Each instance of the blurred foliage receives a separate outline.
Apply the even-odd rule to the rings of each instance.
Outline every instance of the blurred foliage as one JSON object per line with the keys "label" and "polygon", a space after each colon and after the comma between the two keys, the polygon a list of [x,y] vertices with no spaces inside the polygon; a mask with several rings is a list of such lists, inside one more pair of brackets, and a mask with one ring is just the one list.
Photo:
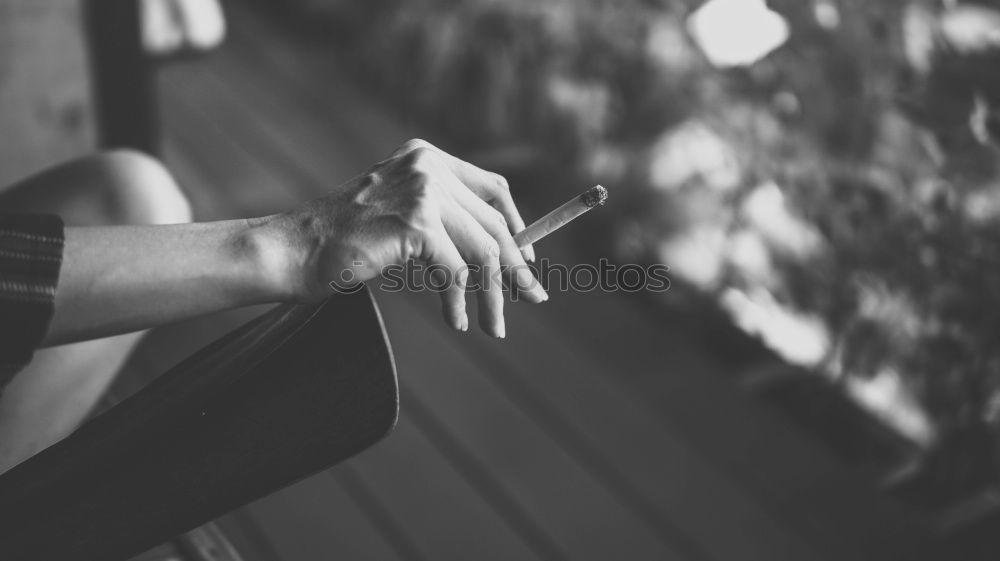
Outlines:
{"label": "blurred foliage", "polygon": [[[793,332],[815,330],[816,353],[794,342],[766,322],[738,321],[794,360],[843,377],[897,373],[927,414],[940,438],[1000,423],[1000,197],[997,141],[1000,130],[1000,1],[896,0],[770,0],[767,6],[788,21],[789,37],[785,44],[751,66],[714,68],[687,31],[686,22],[701,0],[413,0],[380,3],[358,19],[367,25],[355,43],[366,70],[406,108],[467,149],[524,146],[525,164],[571,173],[573,180],[560,187],[574,193],[583,180],[611,186],[617,257],[668,263],[676,276],[728,302],[734,294],[772,318],[785,314]],[[976,449],[977,460],[996,466],[992,445]]]}

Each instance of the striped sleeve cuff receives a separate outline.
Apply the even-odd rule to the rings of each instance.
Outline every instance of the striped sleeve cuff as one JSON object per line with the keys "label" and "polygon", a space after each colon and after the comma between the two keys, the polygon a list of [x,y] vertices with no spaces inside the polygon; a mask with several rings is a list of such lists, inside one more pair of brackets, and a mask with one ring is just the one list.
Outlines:
{"label": "striped sleeve cuff", "polygon": [[48,215],[0,215],[0,389],[19,370],[30,361],[33,352],[45,335],[54,310],[54,298],[61,265],[64,238],[63,223],[59,217]]}

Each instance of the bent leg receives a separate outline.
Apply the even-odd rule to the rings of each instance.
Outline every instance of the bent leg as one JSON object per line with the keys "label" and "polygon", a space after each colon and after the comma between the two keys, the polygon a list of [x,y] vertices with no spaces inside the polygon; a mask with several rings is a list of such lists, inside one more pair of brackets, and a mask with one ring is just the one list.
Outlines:
{"label": "bent leg", "polygon": [[[157,160],[137,152],[114,151],[62,165],[27,179],[0,193],[0,211],[59,214],[68,226],[182,223],[192,221],[191,209],[183,193],[169,173]],[[69,434],[84,420],[104,393],[141,337],[141,332],[39,350],[31,363],[11,381],[0,398],[0,473]]]}

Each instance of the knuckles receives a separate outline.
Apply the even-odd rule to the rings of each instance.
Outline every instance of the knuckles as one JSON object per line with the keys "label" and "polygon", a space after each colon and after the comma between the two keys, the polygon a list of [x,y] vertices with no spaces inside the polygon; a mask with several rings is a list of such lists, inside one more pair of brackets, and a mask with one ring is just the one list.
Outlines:
{"label": "knuckles", "polygon": [[455,271],[455,277],[454,288],[455,290],[464,292],[468,284],[469,277],[470,273],[467,267],[463,267]]}
{"label": "knuckles", "polygon": [[403,154],[389,163],[391,172],[397,177],[403,180],[402,183],[407,184],[418,182],[427,183],[435,174],[438,167],[437,157],[434,150],[426,147],[417,147]]}
{"label": "knuckles", "polygon": [[428,224],[432,223],[437,210],[431,200],[430,183],[427,179],[415,179],[406,183],[405,188],[407,195],[400,215],[411,229],[422,229]]}
{"label": "knuckles", "polygon": [[501,232],[508,232],[508,224],[507,220],[503,214],[499,211],[493,210],[492,213],[494,222]]}
{"label": "knuckles", "polygon": [[501,175],[493,173],[495,181],[496,189],[499,193],[509,193],[510,189],[509,184],[506,179],[506,178]]}
{"label": "knuckles", "polygon": [[406,168],[412,171],[425,174],[430,174],[436,164],[434,150],[424,147],[418,147],[407,153],[403,158],[403,163]]}
{"label": "knuckles", "polygon": [[360,187],[364,189],[368,189],[376,186],[380,184],[382,179],[381,173],[377,170],[373,169],[365,174],[360,178]]}
{"label": "knuckles", "polygon": [[419,138],[412,138],[403,143],[397,152],[408,153],[413,151],[417,149],[422,149],[430,148],[430,144],[424,140]]}
{"label": "knuckles", "polygon": [[491,264],[499,261],[500,253],[500,248],[498,243],[495,239],[491,239],[484,242],[481,255],[479,257],[480,262]]}

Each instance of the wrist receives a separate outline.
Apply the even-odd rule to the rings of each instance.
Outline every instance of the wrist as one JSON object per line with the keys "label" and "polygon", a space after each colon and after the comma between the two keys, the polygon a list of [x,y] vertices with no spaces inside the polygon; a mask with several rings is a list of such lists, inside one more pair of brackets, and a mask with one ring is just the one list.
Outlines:
{"label": "wrist", "polygon": [[281,226],[282,222],[280,214],[244,220],[240,232],[233,240],[233,247],[237,258],[247,263],[254,286],[263,301],[273,302],[301,300],[303,271],[305,258],[299,255],[301,244],[291,239],[293,234]]}

